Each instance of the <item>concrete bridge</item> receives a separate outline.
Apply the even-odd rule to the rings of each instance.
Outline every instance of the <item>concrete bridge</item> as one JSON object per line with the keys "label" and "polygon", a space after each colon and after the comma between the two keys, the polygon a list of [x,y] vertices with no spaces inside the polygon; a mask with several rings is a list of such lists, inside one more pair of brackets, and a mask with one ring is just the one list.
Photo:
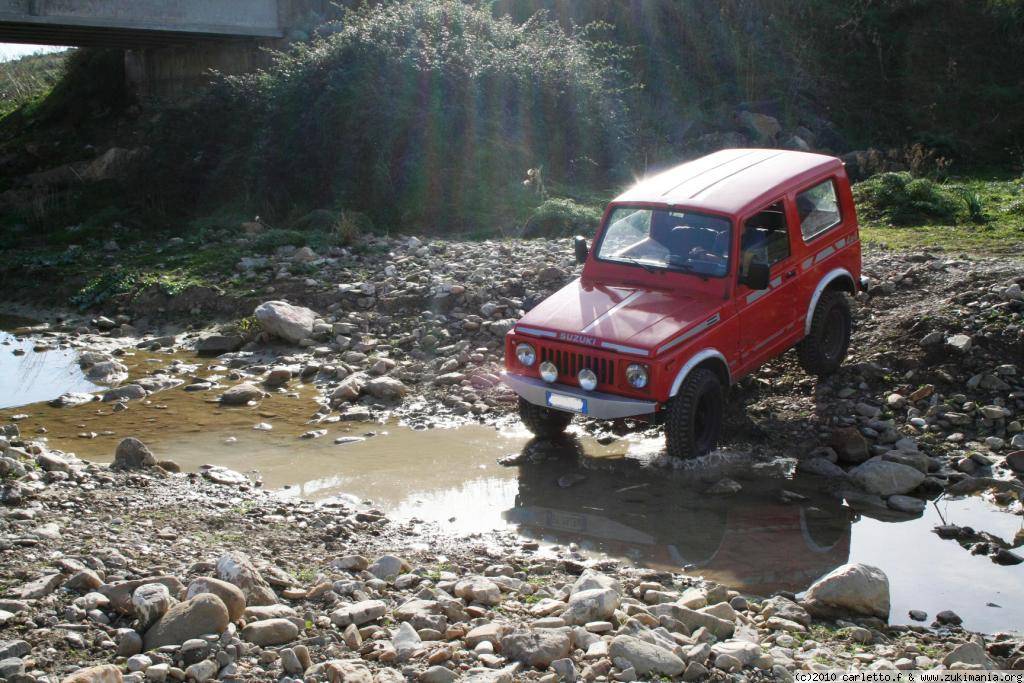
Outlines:
{"label": "concrete bridge", "polygon": [[0,0],[0,42],[122,48],[126,50],[125,70],[128,81],[146,94],[171,94],[188,91],[212,69],[227,73],[248,71],[267,61],[262,47],[279,47],[290,40],[300,39],[330,14],[330,0]]}

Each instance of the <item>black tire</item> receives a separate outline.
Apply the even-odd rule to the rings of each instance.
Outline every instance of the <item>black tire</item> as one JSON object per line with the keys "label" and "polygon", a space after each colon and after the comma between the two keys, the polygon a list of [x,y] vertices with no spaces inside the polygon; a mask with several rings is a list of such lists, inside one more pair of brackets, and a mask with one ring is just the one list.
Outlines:
{"label": "black tire", "polygon": [[709,369],[698,368],[688,374],[677,395],[668,402],[665,426],[667,452],[670,457],[691,458],[706,454],[716,446],[720,434],[724,405],[723,388],[717,375]]}
{"label": "black tire", "polygon": [[849,299],[845,293],[833,290],[823,292],[815,308],[809,333],[798,345],[798,355],[800,364],[807,373],[819,376],[827,376],[837,371],[847,355],[853,323]]}
{"label": "black tire", "polygon": [[522,421],[529,431],[539,438],[548,439],[556,437],[563,433],[572,420],[573,414],[544,407],[533,404],[520,397],[519,402],[519,413]]}

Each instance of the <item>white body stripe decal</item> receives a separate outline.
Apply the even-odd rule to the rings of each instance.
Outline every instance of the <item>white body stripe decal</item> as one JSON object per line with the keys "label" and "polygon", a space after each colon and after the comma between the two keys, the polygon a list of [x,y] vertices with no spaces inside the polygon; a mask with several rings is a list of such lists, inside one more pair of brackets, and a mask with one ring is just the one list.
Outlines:
{"label": "white body stripe decal", "polygon": [[662,346],[657,351],[658,354],[662,353],[674,347],[716,324],[721,321],[721,315],[717,313],[708,319],[692,328],[682,335]]}
{"label": "white body stripe decal", "polygon": [[644,292],[637,290],[623,299],[617,304],[595,319],[581,330],[582,333],[586,333],[603,320],[611,316],[617,311],[627,306],[638,298],[642,296]]}

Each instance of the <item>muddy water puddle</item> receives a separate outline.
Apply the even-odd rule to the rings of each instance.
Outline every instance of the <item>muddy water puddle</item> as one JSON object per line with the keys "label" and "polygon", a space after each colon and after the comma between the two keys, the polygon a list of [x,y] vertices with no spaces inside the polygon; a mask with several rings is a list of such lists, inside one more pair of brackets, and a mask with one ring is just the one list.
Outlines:
{"label": "muddy water puddle", "polygon": [[[18,423],[26,436],[47,438],[52,446],[90,460],[109,462],[120,438],[137,435],[161,458],[175,460],[187,472],[210,462],[245,473],[282,496],[321,500],[339,496],[371,502],[401,520],[415,520],[459,535],[507,531],[562,547],[574,543],[592,554],[624,559],[639,565],[693,572],[755,594],[802,590],[817,577],[846,562],[864,562],[880,567],[889,576],[892,590],[892,622],[908,623],[907,610],[955,610],[970,628],[983,631],[1024,630],[1024,565],[1001,567],[931,533],[937,524],[953,523],[991,532],[1010,542],[1022,531],[1021,517],[996,508],[979,497],[937,501],[917,519],[852,509],[811,481],[743,481],[743,490],[735,496],[713,497],[683,486],[675,473],[641,466],[661,448],[659,442],[632,436],[604,446],[579,433],[557,442],[537,442],[517,424],[500,428],[480,425],[417,430],[390,423],[359,422],[313,423],[317,387],[296,382],[264,399],[258,406],[227,408],[213,402],[220,391],[190,392],[177,388],[159,392],[120,411],[100,401],[70,408],[51,408],[34,397],[18,379],[32,367],[19,365],[0,374],[0,406],[21,406],[0,411],[5,420],[16,412],[27,415]],[[224,379],[226,371],[209,360],[181,354],[131,352],[121,357],[135,379],[176,359],[191,364],[182,374]],[[497,459],[517,454],[518,466],[501,466]],[[300,435],[312,430],[327,430],[321,437],[304,439]],[[72,389],[64,375],[50,389],[64,381],[56,395]],[[70,354],[63,368],[78,367]]]}

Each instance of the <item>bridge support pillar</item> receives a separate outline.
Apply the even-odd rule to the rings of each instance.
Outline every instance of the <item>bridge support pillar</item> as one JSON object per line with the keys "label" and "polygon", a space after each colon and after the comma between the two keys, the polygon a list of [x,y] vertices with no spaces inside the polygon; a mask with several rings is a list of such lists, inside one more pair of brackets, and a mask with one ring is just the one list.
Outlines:
{"label": "bridge support pillar", "polygon": [[212,71],[228,74],[246,73],[268,64],[269,57],[262,47],[278,41],[246,42],[195,43],[184,45],[125,50],[125,73],[128,86],[136,94],[143,97],[163,97],[175,99],[186,98],[210,82]]}

